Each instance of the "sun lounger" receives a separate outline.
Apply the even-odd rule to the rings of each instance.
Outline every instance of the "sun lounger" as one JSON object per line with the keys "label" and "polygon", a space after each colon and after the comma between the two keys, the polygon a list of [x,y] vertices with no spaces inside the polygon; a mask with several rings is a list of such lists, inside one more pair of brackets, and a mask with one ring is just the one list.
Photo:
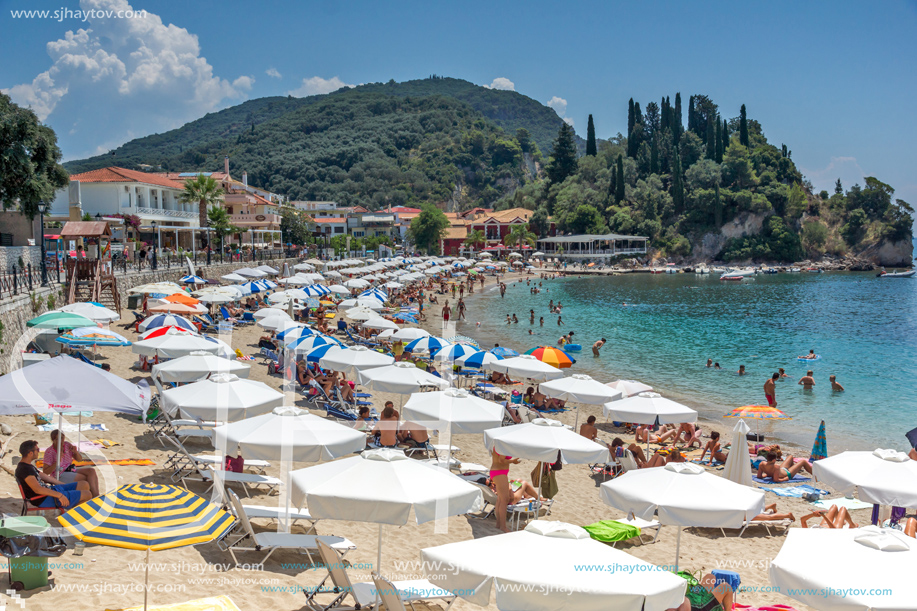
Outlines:
{"label": "sun lounger", "polygon": [[[457,598],[455,594],[436,586],[427,580],[417,580],[393,582],[374,574],[373,578],[374,586],[370,595],[377,595],[385,611],[407,611],[404,603],[406,602],[414,609],[413,602],[432,600],[448,600],[445,611],[449,610]],[[365,595],[358,591],[354,595],[358,600]],[[359,588],[365,584],[356,584],[355,588]]]}
{"label": "sun lounger", "polygon": [[296,550],[306,553],[311,564],[316,565],[313,554],[320,551],[319,543],[334,551],[339,564],[344,552],[357,548],[354,543],[343,537],[308,534],[296,534],[272,532],[255,532],[247,514],[238,496],[233,491],[227,491],[227,496],[242,530],[242,535],[226,546],[237,566],[239,565],[236,553],[246,551],[254,551],[266,553],[260,561],[262,565],[275,551],[287,549]]}
{"label": "sun lounger", "polygon": [[[215,455],[207,454],[191,454],[182,444],[180,439],[168,436],[162,439],[170,444],[174,450],[162,466],[167,469],[171,468],[174,472],[169,476],[173,482],[179,481],[184,474],[193,474],[198,469],[204,469],[221,465],[221,458]],[[245,468],[250,468],[259,474],[263,474],[266,468],[270,468],[270,463],[263,460],[249,460],[245,462]]]}
{"label": "sun lounger", "polygon": [[268,494],[281,484],[281,480],[265,475],[253,473],[240,473],[218,469],[214,469],[214,465],[207,465],[195,460],[182,444],[173,439],[172,441],[180,455],[178,460],[182,462],[173,462],[174,467],[180,464],[180,470],[172,474],[173,481],[180,480],[186,489],[188,481],[197,481],[209,483],[208,492],[212,489],[218,479],[225,485],[236,483],[241,484],[246,496],[250,496],[248,486],[268,486]]}
{"label": "sun lounger", "polygon": [[[521,525],[524,518],[530,515],[537,518],[543,509],[545,516],[549,515],[553,502],[552,498],[542,502],[529,500],[507,505],[507,512],[511,518],[510,522],[515,530]],[[484,505],[480,515],[466,514],[470,517],[481,519],[488,518],[495,513],[497,502],[497,495],[490,487],[475,480],[464,478],[471,483],[481,489]]]}

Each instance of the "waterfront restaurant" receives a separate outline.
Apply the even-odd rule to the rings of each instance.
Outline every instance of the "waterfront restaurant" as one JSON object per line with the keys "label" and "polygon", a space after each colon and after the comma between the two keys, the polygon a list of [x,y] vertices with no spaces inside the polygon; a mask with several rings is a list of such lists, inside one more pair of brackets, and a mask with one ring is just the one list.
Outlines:
{"label": "waterfront restaurant", "polygon": [[648,238],[644,237],[614,234],[594,235],[579,235],[557,236],[537,240],[537,248],[548,257],[561,257],[567,259],[580,260],[609,259],[623,255],[646,255]]}

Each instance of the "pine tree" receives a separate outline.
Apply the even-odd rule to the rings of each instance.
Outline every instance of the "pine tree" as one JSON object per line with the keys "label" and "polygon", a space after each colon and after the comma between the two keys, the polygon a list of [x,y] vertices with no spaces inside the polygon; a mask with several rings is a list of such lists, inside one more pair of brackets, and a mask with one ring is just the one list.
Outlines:
{"label": "pine tree", "polygon": [[628,114],[628,123],[627,136],[629,140],[632,135],[633,130],[635,121],[634,112],[634,101],[632,97],[629,101]]}
{"label": "pine tree", "polygon": [[[727,121],[723,118],[722,127],[722,132],[721,136],[722,140],[722,150],[724,155],[729,145],[729,130]],[[720,163],[722,160],[720,158]]]}
{"label": "pine tree", "polygon": [[683,175],[680,156],[676,150],[674,158],[672,178],[672,184],[671,193],[676,213],[680,213],[684,208],[684,201],[685,194],[684,190]]}
{"label": "pine tree", "polygon": [[692,95],[689,100],[688,119],[688,124],[687,129],[690,131],[696,131],[696,120],[695,113],[694,96]]}
{"label": "pine tree", "polygon": [[593,115],[589,114],[587,128],[587,133],[586,156],[595,156],[597,153],[595,131],[593,119]]}
{"label": "pine tree", "polygon": [[836,181],[834,192],[838,195],[842,195],[843,193],[843,189],[842,184],[840,179],[838,178]]}
{"label": "pine tree", "polygon": [[[706,158],[715,161],[716,159],[717,140],[715,135],[714,124],[714,119],[712,116],[707,122],[705,136],[704,138],[706,146]],[[718,120],[716,120],[717,124]]]}
{"label": "pine tree", "polygon": [[573,129],[565,122],[563,122],[554,143],[554,147],[551,161],[546,168],[546,173],[549,180],[554,184],[560,184],[569,176],[575,173],[577,168],[577,155]]}
{"label": "pine tree", "polygon": [[747,147],[749,146],[749,138],[747,121],[746,108],[743,103],[740,110],[740,132],[739,136],[740,144]]}
{"label": "pine tree", "polygon": [[724,151],[722,133],[722,126],[721,122],[717,118],[716,123],[716,134],[715,136],[716,144],[715,161],[718,163],[722,163]]}
{"label": "pine tree", "polygon": [[616,203],[617,168],[616,162],[612,162],[610,169],[610,176],[608,192],[607,197],[608,205],[612,205]]}
{"label": "pine tree", "polygon": [[659,153],[658,149],[657,138],[653,136],[651,143],[651,152],[650,169],[650,173],[655,174],[659,173]]}
{"label": "pine tree", "polygon": [[615,199],[615,203],[618,204],[625,199],[626,196],[623,163],[623,157],[619,155],[616,163],[617,171]]}

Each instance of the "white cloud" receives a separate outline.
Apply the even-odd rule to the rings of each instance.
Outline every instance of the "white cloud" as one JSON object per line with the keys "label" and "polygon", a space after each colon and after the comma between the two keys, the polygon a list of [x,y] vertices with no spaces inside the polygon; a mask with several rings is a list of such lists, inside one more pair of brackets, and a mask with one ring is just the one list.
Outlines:
{"label": "white cloud", "polygon": [[563,119],[565,123],[572,127],[575,127],[575,122],[572,118],[568,117],[566,117]]}
{"label": "white cloud", "polygon": [[802,173],[810,180],[817,191],[826,190],[833,194],[836,179],[840,178],[845,190],[858,183],[863,186],[866,173],[860,166],[855,157],[846,156],[844,157],[831,157],[829,164],[822,169],[809,169],[799,166]]}
{"label": "white cloud", "polygon": [[494,79],[490,85],[484,85],[484,87],[491,89],[502,90],[515,91],[515,86],[513,82],[507,78],[503,77],[499,77]]}
{"label": "white cloud", "polygon": [[305,97],[315,95],[330,93],[344,87],[354,87],[354,85],[343,82],[339,77],[335,76],[330,79],[326,79],[317,76],[309,78],[304,78],[301,85],[296,89],[289,91],[288,94],[297,97]]}
{"label": "white cloud", "polygon": [[567,107],[567,101],[564,99],[557,96],[553,96],[546,104],[547,106],[553,108],[558,115],[562,117],[565,115]]}
{"label": "white cloud", "polygon": [[281,74],[276,68],[272,67],[267,70],[266,69],[266,74],[270,77],[278,79],[279,79],[283,78]]}
{"label": "white cloud", "polygon": [[[129,135],[165,131],[225,106],[228,102],[245,98],[255,79],[242,75],[232,81],[213,75],[213,68],[202,54],[197,36],[174,24],[165,24],[158,15],[143,11],[141,18],[107,18],[93,15],[83,24],[86,28],[67,32],[62,39],[47,42],[47,51],[52,61],[51,67],[38,75],[29,83],[18,84],[6,90],[16,103],[30,107],[58,131],[66,158],[88,154],[104,143],[126,141]],[[127,0],[80,0],[80,9],[85,12],[133,11]]]}

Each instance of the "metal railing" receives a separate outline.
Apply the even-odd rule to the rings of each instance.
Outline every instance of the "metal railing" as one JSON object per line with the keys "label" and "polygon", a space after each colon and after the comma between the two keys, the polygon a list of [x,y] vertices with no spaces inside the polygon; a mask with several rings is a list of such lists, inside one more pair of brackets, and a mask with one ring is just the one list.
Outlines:
{"label": "metal railing", "polygon": [[156,215],[179,218],[197,218],[200,213],[190,211],[156,208],[138,207],[136,210],[136,214],[141,215],[152,216]]}
{"label": "metal railing", "polygon": [[31,263],[28,263],[24,269],[13,267],[11,271],[7,272],[0,272],[0,299],[8,298],[22,294],[26,294],[32,291],[35,286],[40,285],[40,273],[37,272],[33,274]]}
{"label": "metal railing", "polygon": [[138,252],[134,252],[132,257],[127,257],[122,253],[114,253],[112,259],[114,272],[121,275],[141,271],[179,269],[187,266],[187,260],[191,261],[195,267],[210,265],[230,263],[257,263],[280,258],[296,258],[301,251],[274,248],[268,249],[245,250],[239,253],[223,251],[202,251],[178,253],[166,253],[155,257],[148,253],[142,260]]}

